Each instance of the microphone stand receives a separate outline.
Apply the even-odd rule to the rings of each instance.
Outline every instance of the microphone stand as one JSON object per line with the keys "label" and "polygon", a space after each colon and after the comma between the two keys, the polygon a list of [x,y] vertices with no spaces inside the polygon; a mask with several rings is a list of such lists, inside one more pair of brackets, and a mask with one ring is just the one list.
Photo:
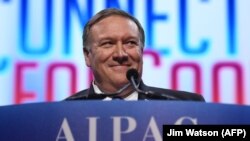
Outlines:
{"label": "microphone stand", "polygon": [[107,97],[112,97],[116,96],[120,94],[132,84],[129,83],[127,84],[117,91],[113,93],[100,93],[100,95],[105,95]]}
{"label": "microphone stand", "polygon": [[131,74],[130,78],[130,82],[131,82],[134,89],[140,94],[142,94],[147,97],[151,99],[160,100],[164,100],[162,99],[167,100],[178,100],[178,98],[171,96],[158,93],[150,91],[144,91],[140,90],[136,84],[133,74],[132,76]]}

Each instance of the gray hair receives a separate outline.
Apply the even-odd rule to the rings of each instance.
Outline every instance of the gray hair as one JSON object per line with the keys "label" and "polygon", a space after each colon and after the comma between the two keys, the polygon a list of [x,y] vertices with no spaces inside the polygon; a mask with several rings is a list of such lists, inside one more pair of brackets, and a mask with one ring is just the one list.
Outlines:
{"label": "gray hair", "polygon": [[95,15],[85,24],[82,37],[83,44],[83,48],[84,48],[88,50],[90,49],[87,47],[89,42],[89,38],[90,30],[92,26],[100,21],[105,18],[111,16],[116,15],[121,16],[127,18],[131,20],[137,25],[139,32],[140,40],[142,44],[142,47],[144,47],[145,41],[145,35],[144,30],[139,21],[134,17],[128,13],[122,10],[114,8],[108,8],[103,10],[102,10]]}

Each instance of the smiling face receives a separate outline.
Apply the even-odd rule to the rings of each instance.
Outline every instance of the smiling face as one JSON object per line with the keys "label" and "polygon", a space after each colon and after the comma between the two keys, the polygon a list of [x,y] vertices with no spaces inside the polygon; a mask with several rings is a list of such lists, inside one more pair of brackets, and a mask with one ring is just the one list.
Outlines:
{"label": "smiling face", "polygon": [[89,39],[90,41],[88,45],[90,49],[89,51],[85,50],[84,52],[85,56],[86,65],[90,67],[94,74],[95,82],[103,91],[110,92],[115,92],[129,82],[126,77],[126,73],[129,68],[135,68],[139,72],[139,76],[141,77],[142,71],[142,63],[143,65],[142,56],[143,48],[140,40],[138,28],[134,22],[127,18],[120,16],[114,15],[105,18],[93,25],[90,30]]}

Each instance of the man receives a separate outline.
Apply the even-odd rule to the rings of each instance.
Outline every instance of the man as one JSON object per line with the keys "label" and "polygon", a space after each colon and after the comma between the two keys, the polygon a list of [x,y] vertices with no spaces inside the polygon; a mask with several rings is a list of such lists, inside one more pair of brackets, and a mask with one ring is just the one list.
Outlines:
{"label": "man", "polygon": [[[141,79],[142,75],[143,61],[143,53],[145,38],[144,31],[141,25],[137,19],[125,12],[119,9],[109,8],[101,11],[91,18],[89,22],[85,25],[82,38],[83,38],[83,48],[86,65],[93,71],[94,79],[89,89],[81,91],[76,94],[69,97],[65,100],[94,99],[111,100],[118,97],[127,100],[143,100],[158,99],[183,100],[204,101],[204,98],[200,95],[192,93],[158,88],[146,86]],[[127,71],[131,69],[135,69],[138,76],[135,81],[137,86],[132,85],[126,77]],[[138,87],[139,91],[135,89],[134,87]]]}

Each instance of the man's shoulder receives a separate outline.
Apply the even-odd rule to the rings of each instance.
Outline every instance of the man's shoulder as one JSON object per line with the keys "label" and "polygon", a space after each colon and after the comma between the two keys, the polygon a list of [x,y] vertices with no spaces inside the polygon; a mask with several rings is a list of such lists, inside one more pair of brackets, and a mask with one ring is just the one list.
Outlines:
{"label": "man's shoulder", "polygon": [[151,86],[146,86],[146,88],[149,92],[150,91],[156,92],[161,94],[166,95],[173,97],[178,100],[183,100],[198,101],[205,101],[204,97],[200,94],[192,92],[177,90],[162,88]]}

